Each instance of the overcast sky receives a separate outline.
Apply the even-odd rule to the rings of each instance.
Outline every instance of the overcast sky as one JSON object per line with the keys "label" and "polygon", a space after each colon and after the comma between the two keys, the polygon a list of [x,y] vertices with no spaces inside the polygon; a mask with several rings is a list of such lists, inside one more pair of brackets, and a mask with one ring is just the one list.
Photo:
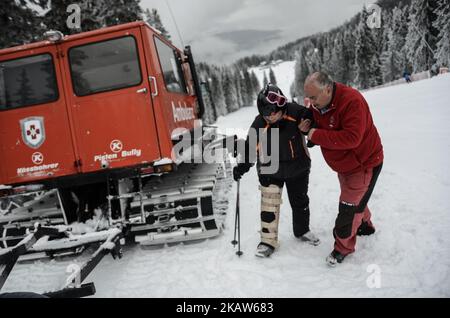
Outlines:
{"label": "overcast sky", "polygon": [[230,0],[141,0],[142,8],[156,8],[159,12],[163,23],[171,35],[175,45],[181,48],[181,43],[168,7],[168,2],[178,25],[184,45],[192,45],[196,60],[222,64],[234,62],[238,58],[254,54],[265,54],[282,45],[301,37],[328,30],[343,23],[362,10],[364,4],[374,3],[374,0]]}

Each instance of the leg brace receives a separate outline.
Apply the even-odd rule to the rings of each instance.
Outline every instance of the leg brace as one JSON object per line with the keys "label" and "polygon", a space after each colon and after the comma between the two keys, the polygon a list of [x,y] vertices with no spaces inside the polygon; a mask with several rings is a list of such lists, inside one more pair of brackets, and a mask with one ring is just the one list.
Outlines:
{"label": "leg brace", "polygon": [[267,187],[260,186],[261,196],[261,242],[268,244],[276,248],[279,246],[278,239],[278,228],[279,220],[280,206],[282,202],[282,188],[275,185],[271,185]]}

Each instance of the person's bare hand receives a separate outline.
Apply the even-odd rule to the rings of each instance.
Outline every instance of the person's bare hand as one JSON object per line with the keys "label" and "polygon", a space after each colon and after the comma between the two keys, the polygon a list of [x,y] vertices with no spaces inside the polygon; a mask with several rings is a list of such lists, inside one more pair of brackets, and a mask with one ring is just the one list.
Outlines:
{"label": "person's bare hand", "polygon": [[317,129],[313,128],[309,131],[308,138],[308,140],[312,141],[311,140],[313,135],[316,130]]}
{"label": "person's bare hand", "polygon": [[299,127],[300,131],[304,133],[308,133],[311,127],[311,120],[307,119],[302,119],[301,122],[298,127]]}

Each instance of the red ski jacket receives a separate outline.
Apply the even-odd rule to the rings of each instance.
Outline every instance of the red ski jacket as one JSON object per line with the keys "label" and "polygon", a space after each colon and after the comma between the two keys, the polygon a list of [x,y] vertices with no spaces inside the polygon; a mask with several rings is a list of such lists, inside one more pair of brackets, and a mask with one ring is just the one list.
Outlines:
{"label": "red ski jacket", "polygon": [[320,146],[324,157],[329,166],[336,172],[346,174],[355,172],[375,167],[382,163],[384,158],[383,149],[380,137],[374,124],[368,104],[360,92],[352,88],[336,82],[334,96],[328,110],[322,114],[320,110],[313,108],[313,113],[317,130],[313,133],[311,141]]}

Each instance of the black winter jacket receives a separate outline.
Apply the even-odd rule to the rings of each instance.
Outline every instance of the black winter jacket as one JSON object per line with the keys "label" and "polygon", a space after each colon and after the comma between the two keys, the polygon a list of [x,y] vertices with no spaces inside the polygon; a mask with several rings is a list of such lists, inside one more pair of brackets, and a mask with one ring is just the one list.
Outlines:
{"label": "black winter jacket", "polygon": [[[311,164],[310,156],[305,143],[305,138],[298,127],[302,119],[309,119],[313,122],[313,116],[311,111],[305,107],[294,103],[288,103],[286,111],[282,119],[276,123],[269,125],[260,114],[256,117],[250,128],[256,130],[257,144],[255,148],[255,143],[250,137],[251,133],[248,134],[245,144],[246,155],[241,157],[241,161],[239,164],[240,169],[246,172],[257,162],[258,175],[265,175],[280,179],[286,179],[298,176],[301,173],[310,168]],[[278,128],[279,140],[277,140],[279,153],[279,168],[277,172],[268,174],[263,172],[261,168],[269,166],[271,162],[266,162],[267,158],[271,156],[271,138],[273,130]],[[263,135],[260,136],[259,130],[263,130]],[[265,151],[261,148],[266,144]],[[262,140],[261,136],[265,136]]]}

